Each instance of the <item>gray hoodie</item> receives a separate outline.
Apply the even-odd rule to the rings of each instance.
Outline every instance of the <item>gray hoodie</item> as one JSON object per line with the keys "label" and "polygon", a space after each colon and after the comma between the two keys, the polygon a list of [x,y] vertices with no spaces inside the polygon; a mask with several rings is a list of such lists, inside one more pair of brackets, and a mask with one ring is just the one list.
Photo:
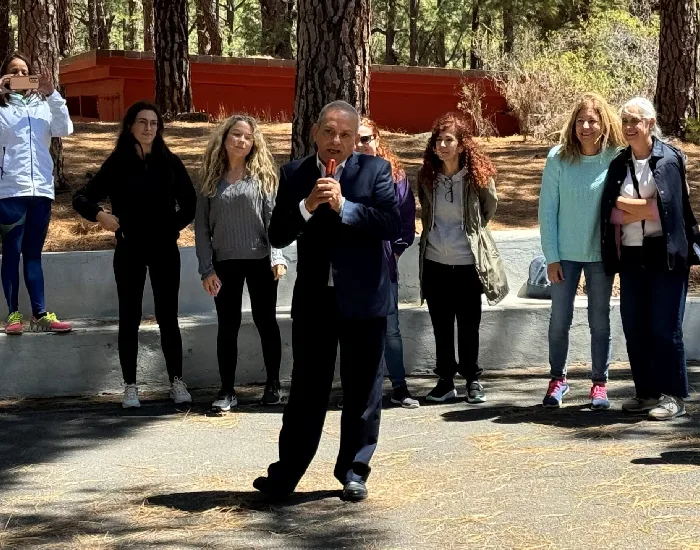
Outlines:
{"label": "gray hoodie", "polygon": [[437,184],[433,192],[434,211],[433,215],[434,225],[429,231],[425,255],[426,259],[446,265],[471,265],[475,263],[475,259],[465,233],[463,205],[463,180],[468,168],[464,168],[450,178],[442,174],[437,174]]}

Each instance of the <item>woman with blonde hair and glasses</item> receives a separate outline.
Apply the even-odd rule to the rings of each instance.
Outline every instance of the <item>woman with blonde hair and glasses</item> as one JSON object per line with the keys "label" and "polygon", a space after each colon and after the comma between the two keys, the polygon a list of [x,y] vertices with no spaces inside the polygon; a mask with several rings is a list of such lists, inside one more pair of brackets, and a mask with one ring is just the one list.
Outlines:
{"label": "woman with blonde hair and glasses", "polygon": [[268,227],[278,188],[277,168],[256,120],[246,115],[234,115],[220,125],[210,140],[205,153],[201,172],[202,187],[198,198],[195,222],[196,251],[205,292],[214,297],[218,319],[217,353],[222,387],[212,408],[227,411],[238,405],[234,387],[237,358],[237,337],[240,328],[243,286],[245,281],[249,292],[253,319],[260,336],[267,375],[267,380],[262,399],[264,405],[280,404],[280,386],[281,338],[276,316],[277,287],[279,279],[286,273],[286,262],[280,250],[271,247],[268,238]]}
{"label": "woman with blonde hair and glasses", "polygon": [[553,148],[548,155],[542,178],[539,207],[539,217],[542,249],[548,265],[548,277],[551,282],[552,303],[548,337],[549,343],[550,382],[543,402],[543,407],[558,408],[569,389],[567,378],[567,358],[569,346],[569,334],[574,312],[574,303],[581,273],[585,276],[588,300],[588,318],[591,336],[592,371],[591,408],[597,410],[610,408],[606,390],[611,350],[611,337],[609,316],[613,277],[606,274],[603,266],[600,242],[601,226],[600,221],[601,201],[610,162],[624,143],[619,117],[599,94],[585,93],[577,101],[562,132],[560,144]]}

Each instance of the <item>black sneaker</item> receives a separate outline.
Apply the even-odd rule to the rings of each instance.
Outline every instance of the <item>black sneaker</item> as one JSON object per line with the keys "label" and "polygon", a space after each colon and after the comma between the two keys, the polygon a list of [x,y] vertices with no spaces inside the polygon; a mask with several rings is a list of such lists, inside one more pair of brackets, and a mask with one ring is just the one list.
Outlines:
{"label": "black sneaker", "polygon": [[391,402],[395,404],[400,405],[404,408],[410,408],[408,409],[418,408],[420,405],[417,399],[413,399],[406,385],[403,385],[393,389],[391,397]]}
{"label": "black sneaker", "polygon": [[440,378],[436,386],[426,397],[426,401],[439,402],[444,402],[451,399],[455,399],[457,395],[453,379],[446,379]]}
{"label": "black sneaker", "polygon": [[281,403],[280,388],[281,386],[278,380],[272,381],[267,381],[264,392],[261,401],[262,404],[268,406],[273,405],[277,405]]}
{"label": "black sneaker", "polygon": [[482,384],[478,380],[474,380],[467,384],[467,402],[474,404],[484,403],[485,401],[484,390]]}

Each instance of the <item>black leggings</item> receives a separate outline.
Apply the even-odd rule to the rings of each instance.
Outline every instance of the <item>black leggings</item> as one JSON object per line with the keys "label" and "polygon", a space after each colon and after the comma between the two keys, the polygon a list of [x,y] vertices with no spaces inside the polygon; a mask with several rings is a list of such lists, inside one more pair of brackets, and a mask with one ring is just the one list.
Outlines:
{"label": "black leggings", "polygon": [[214,263],[214,269],[222,284],[218,294],[215,299],[218,321],[217,354],[222,387],[222,392],[231,393],[234,387],[238,353],[237,338],[241,323],[243,284],[247,284],[251,305],[253,319],[260,336],[268,382],[279,380],[281,357],[281,338],[276,316],[277,288],[279,283],[274,280],[269,256],[262,259],[227,260]]}
{"label": "black leggings", "polygon": [[175,241],[145,249],[121,240],[117,244],[114,257],[114,268],[119,300],[119,333],[118,340],[120,361],[125,384],[136,384],[138,345],[138,333],[142,315],[142,303],[147,269],[149,273],[153,292],[156,319],[160,330],[162,348],[170,381],[182,375],[182,341],[178,321],[178,305],[180,278],[180,253]]}

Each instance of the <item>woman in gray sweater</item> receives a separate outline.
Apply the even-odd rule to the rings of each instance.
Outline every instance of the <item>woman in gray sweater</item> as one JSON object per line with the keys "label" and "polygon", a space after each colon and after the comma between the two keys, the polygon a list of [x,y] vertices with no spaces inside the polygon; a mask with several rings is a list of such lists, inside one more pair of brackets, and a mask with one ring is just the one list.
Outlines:
{"label": "woman in gray sweater", "polygon": [[260,335],[267,375],[267,381],[262,399],[264,405],[280,404],[280,386],[281,338],[276,316],[277,284],[286,271],[287,265],[281,251],[270,247],[267,232],[278,186],[277,167],[255,119],[236,114],[223,123],[215,132],[206,149],[202,169],[202,187],[198,198],[195,222],[196,251],[205,292],[214,297],[218,319],[217,353],[222,386],[213,408],[226,411],[238,404],[234,388],[237,359],[237,337],[241,322],[243,283],[248,284],[253,320]]}

